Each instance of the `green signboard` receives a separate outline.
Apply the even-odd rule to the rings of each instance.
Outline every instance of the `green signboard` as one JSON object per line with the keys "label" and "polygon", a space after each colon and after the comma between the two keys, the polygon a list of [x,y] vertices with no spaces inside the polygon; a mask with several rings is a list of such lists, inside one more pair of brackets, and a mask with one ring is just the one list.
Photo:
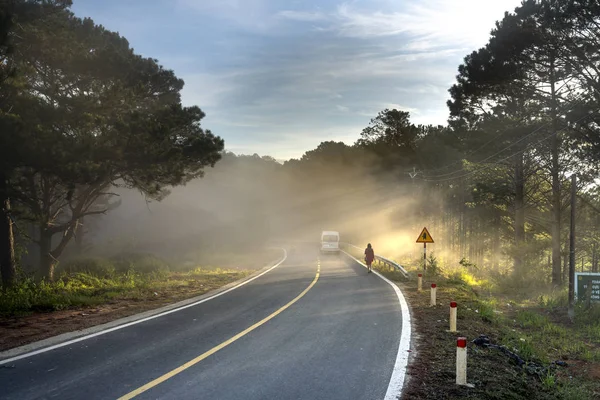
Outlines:
{"label": "green signboard", "polygon": [[[579,272],[575,274],[575,296],[577,300],[581,301],[586,300],[588,295],[591,295],[591,302],[600,302],[600,273],[583,272]],[[592,292],[588,292],[589,289]]]}

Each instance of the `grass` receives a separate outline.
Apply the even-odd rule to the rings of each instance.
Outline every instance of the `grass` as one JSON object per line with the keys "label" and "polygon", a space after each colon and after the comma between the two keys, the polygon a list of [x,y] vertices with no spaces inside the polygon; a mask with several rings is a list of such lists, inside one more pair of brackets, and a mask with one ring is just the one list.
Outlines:
{"label": "grass", "polygon": [[[517,352],[524,360],[546,363],[562,359],[568,360],[572,359],[600,363],[600,343],[598,339],[600,332],[600,323],[598,317],[600,313],[600,304],[587,310],[581,304],[576,307],[576,321],[572,324],[567,318],[565,310],[564,292],[558,292],[553,295],[547,295],[539,302],[540,306],[535,307],[531,306],[531,302],[524,301],[520,302],[513,301],[506,302],[506,297],[496,296],[481,298],[471,283],[477,281],[472,279],[462,280],[463,288],[470,288],[472,294],[470,301],[478,307],[479,317],[484,321],[489,323],[498,330],[500,343],[518,350]],[[503,298],[503,302],[499,302],[498,298]]]}
{"label": "grass", "polygon": [[226,269],[206,267],[184,268],[168,265],[165,261],[150,255],[126,254],[110,259],[89,258],[68,262],[57,271],[58,279],[54,282],[37,282],[29,277],[22,279],[18,285],[8,290],[0,290],[0,316],[8,317],[22,315],[34,312],[48,312],[73,308],[90,307],[121,300],[140,301],[163,293],[184,292],[192,294],[204,292],[244,277],[252,272],[246,269]]}
{"label": "grass", "polygon": [[[411,307],[419,341],[416,351],[417,357],[408,368],[413,379],[403,397],[407,399],[523,399],[592,399],[600,397],[600,304],[588,309],[582,304],[577,304],[575,322],[569,322],[566,313],[566,292],[562,290],[536,295],[531,290],[528,296],[519,295],[518,291],[506,291],[504,282],[491,281],[466,270],[443,271],[438,268],[436,274],[425,274],[423,292],[416,292],[416,270],[410,271],[414,279],[401,285]],[[496,349],[469,344],[469,381],[476,385],[472,390],[454,385],[455,336],[466,336],[470,341],[482,334],[487,335],[493,344],[503,346],[526,362],[521,368],[508,356]],[[448,333],[448,302],[458,301],[458,334]],[[429,307],[429,282],[438,283],[438,307]],[[380,270],[384,275],[394,279],[388,270]],[[557,362],[566,362],[567,366],[555,366]]]}

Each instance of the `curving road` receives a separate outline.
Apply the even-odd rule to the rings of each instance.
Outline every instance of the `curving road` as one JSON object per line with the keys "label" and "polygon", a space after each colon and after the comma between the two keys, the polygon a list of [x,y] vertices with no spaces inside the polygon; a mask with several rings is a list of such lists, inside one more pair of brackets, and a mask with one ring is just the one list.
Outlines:
{"label": "curving road", "polygon": [[278,267],[238,288],[201,304],[65,346],[17,360],[0,362],[0,399],[166,399],[361,399],[384,399],[396,364],[402,325],[400,302],[393,288],[374,274],[367,274],[363,266],[346,256],[321,256],[311,247],[295,249]]}

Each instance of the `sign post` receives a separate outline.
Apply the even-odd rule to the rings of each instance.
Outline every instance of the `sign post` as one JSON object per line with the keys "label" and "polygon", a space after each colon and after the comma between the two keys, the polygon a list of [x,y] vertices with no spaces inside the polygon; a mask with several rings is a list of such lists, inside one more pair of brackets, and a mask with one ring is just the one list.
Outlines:
{"label": "sign post", "polygon": [[588,300],[592,302],[596,302],[600,303],[600,273],[584,272],[575,272],[575,297],[577,301]]}
{"label": "sign post", "polygon": [[426,254],[426,247],[427,243],[434,243],[434,241],[427,229],[428,228],[424,227],[421,233],[418,238],[417,237],[416,243],[423,243],[424,247],[424,264],[423,269],[426,270],[427,259]]}

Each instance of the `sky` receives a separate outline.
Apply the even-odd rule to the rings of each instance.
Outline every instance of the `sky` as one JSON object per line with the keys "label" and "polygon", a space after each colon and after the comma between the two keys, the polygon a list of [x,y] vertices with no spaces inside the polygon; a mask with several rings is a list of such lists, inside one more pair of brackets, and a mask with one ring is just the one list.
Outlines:
{"label": "sky", "polygon": [[519,0],[177,0],[74,0],[73,10],[78,17],[90,17],[97,23],[126,37],[137,53],[154,58],[185,81],[182,98],[185,105],[197,105],[207,114],[202,126],[225,139],[226,149],[238,154],[270,155],[280,160],[297,158],[323,141],[332,140],[353,144],[362,130],[380,110],[395,108],[410,112],[412,121],[417,124],[445,124],[448,117],[446,103],[450,86],[454,83],[458,66],[467,54],[485,45],[496,21],[520,4]]}

